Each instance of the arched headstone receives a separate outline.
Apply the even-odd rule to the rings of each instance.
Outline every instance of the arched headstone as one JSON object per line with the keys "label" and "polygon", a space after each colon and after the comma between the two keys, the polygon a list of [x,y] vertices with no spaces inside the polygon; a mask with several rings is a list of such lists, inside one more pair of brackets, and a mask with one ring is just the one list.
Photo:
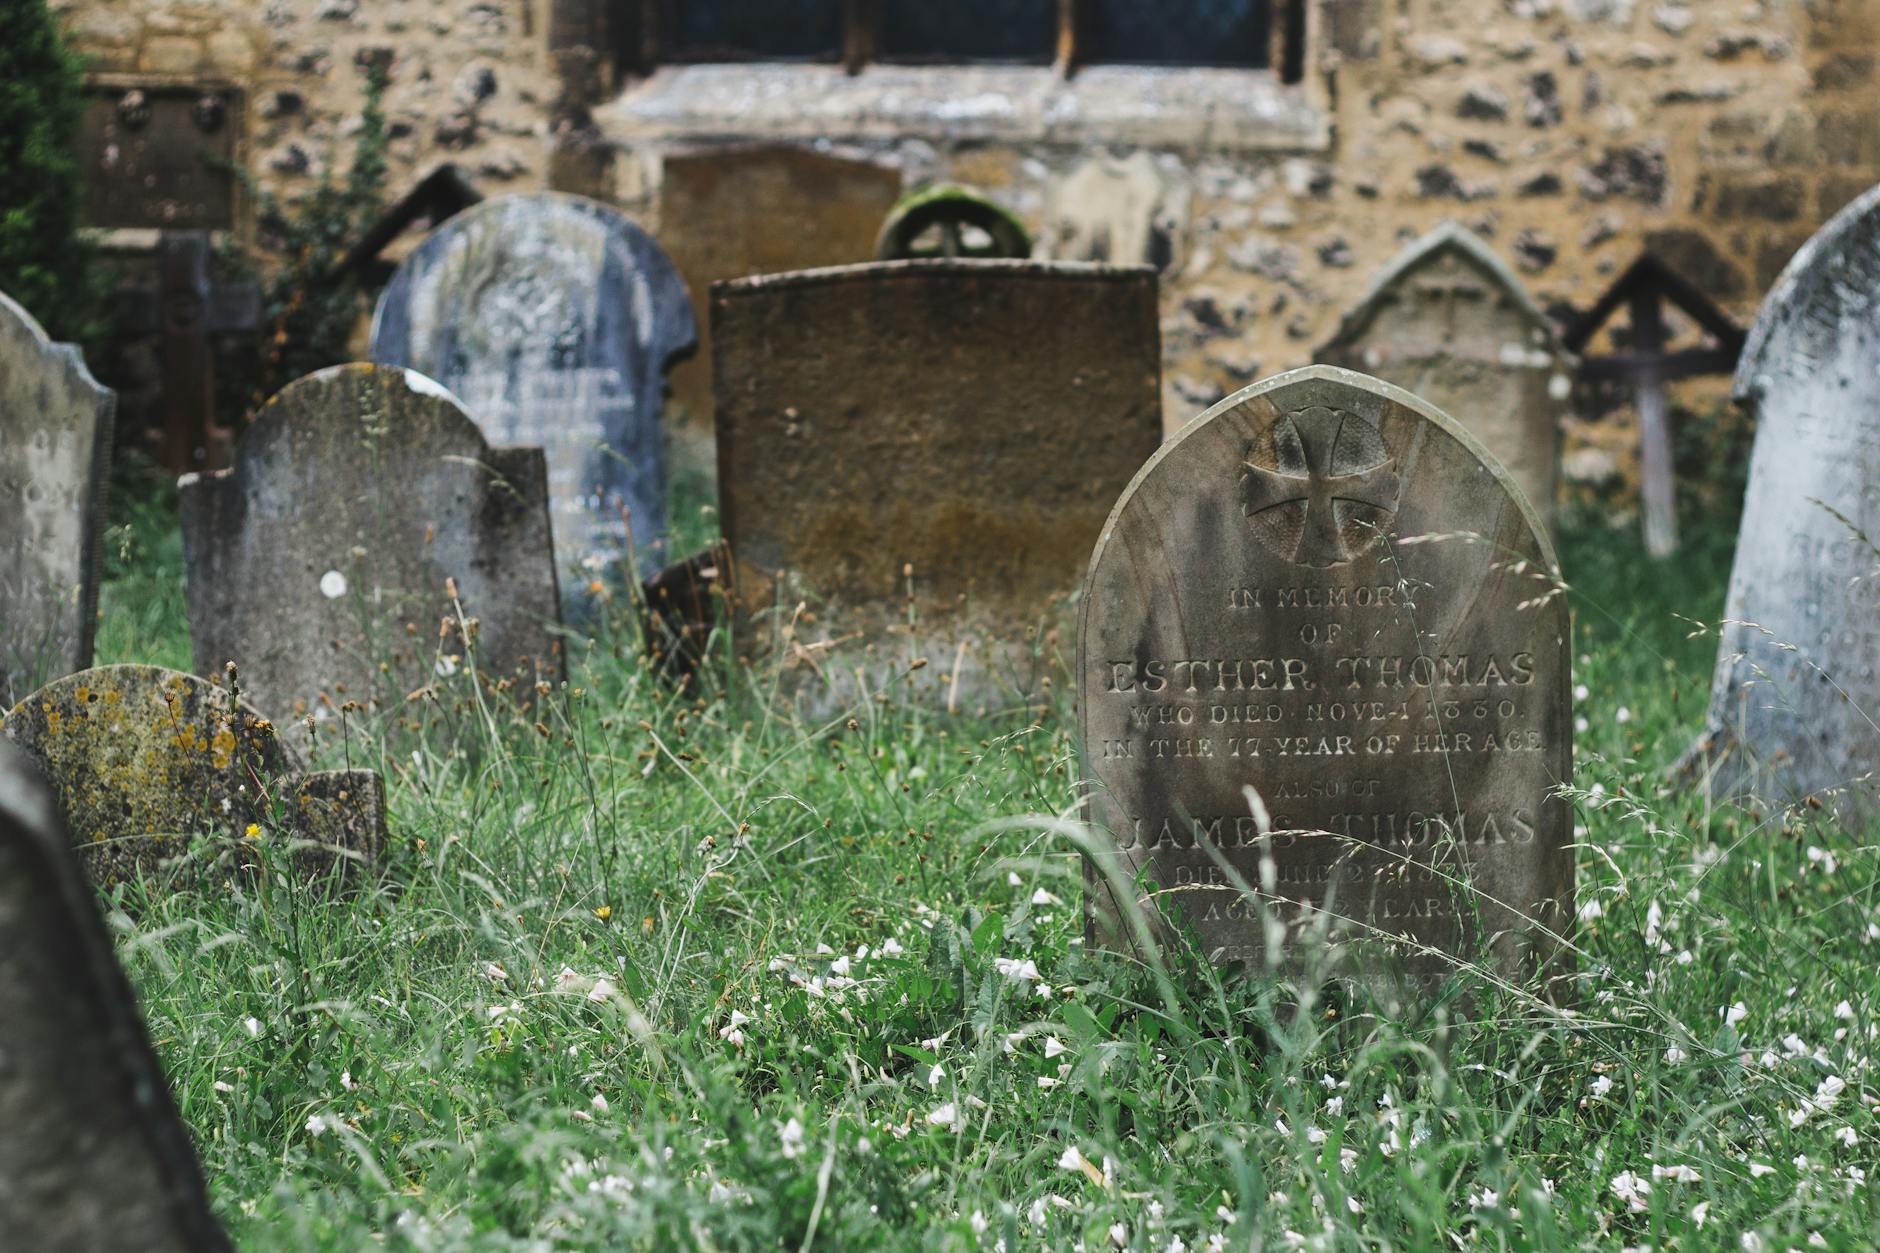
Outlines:
{"label": "arched headstone", "polygon": [[[195,668],[212,675],[234,660],[255,700],[287,721],[332,719],[347,699],[384,709],[472,662],[486,681],[525,686],[560,677],[559,611],[542,449],[492,448],[456,398],[419,373],[393,367],[355,364],[329,368],[293,382],[263,406],[239,441],[231,469],[183,478],[179,490]],[[459,625],[460,616],[477,620],[473,654]]]}
{"label": "arched headstone", "polygon": [[0,703],[13,701],[44,680],[90,665],[95,627],[101,541],[115,396],[93,379],[75,347],[52,343],[35,320],[20,306],[0,293]]}
{"label": "arched headstone", "polygon": [[61,816],[94,880],[107,883],[126,873],[157,868],[183,851],[183,836],[202,832],[240,841],[251,822],[272,836],[293,838],[306,846],[301,862],[314,869],[333,857],[369,865],[384,840],[383,781],[371,770],[306,772],[271,724],[251,706],[203,678],[155,666],[110,665],[63,677],[27,696],[0,721],[0,737],[35,759],[57,797]]}
{"label": "arched headstone", "polygon": [[884,223],[876,245],[877,260],[946,259],[1027,259],[1031,254],[1031,240],[1021,221],[1010,211],[973,189],[947,184],[924,189],[903,199]]}
{"label": "arched headstone", "polygon": [[1319,361],[1363,372],[1409,390],[1463,424],[1499,460],[1549,527],[1555,514],[1562,419],[1566,416],[1574,367],[1553,326],[1516,277],[1471,230],[1447,222],[1410,245],[1378,277],[1316,356]]}
{"label": "arched headstone", "polygon": [[1871,818],[1880,808],[1880,548],[1880,373],[1880,187],[1844,208],[1794,256],[1763,304],[1738,363],[1736,399],[1755,414],[1756,435],[1705,734],[1693,754],[1720,795],[1752,793],[1780,802],[1815,795],[1851,816]]}
{"label": "arched headstone", "polygon": [[135,1249],[161,1253],[216,1253],[229,1247],[209,1207],[202,1171],[168,1088],[89,885],[80,872],[44,781],[20,753],[0,743],[0,1060],[0,1244],[45,1253],[89,1253],[101,1249]]}
{"label": "arched headstone", "polygon": [[[1083,589],[1078,708],[1092,822],[1109,844],[1087,880],[1092,941],[1125,944],[1128,907],[1102,863],[1113,857],[1123,885],[1146,875],[1142,904],[1151,922],[1191,927],[1217,962],[1264,968],[1269,941],[1242,885],[1264,893],[1289,927],[1324,909],[1344,934],[1394,938],[1408,970],[1435,974],[1490,950],[1506,970],[1546,962],[1574,913],[1569,811],[1554,790],[1571,771],[1568,614],[1545,530],[1511,480],[1458,424],[1407,392],[1344,370],[1319,365],[1272,378],[1230,397],[1185,426],[1137,475],[1107,520]],[[1273,873],[1265,876],[1252,787],[1271,817]]]}
{"label": "arched headstone", "polygon": [[449,219],[408,257],[378,300],[369,353],[374,361],[417,369],[457,394],[492,440],[538,446],[546,452],[557,555],[563,565],[609,562],[627,553],[629,517],[634,545],[651,551],[663,543],[666,521],[662,403],[666,365],[697,342],[693,315],[681,275],[651,236],[617,211],[596,201],[558,193],[534,193],[487,200]]}

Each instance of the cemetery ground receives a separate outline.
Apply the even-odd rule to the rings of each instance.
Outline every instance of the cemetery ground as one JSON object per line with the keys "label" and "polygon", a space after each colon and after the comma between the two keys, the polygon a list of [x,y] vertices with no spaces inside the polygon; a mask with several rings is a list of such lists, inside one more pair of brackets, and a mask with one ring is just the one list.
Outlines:
{"label": "cemetery ground", "polygon": [[[315,757],[385,772],[391,829],[381,875],[343,893],[276,871],[254,880],[123,884],[107,892],[107,915],[225,1222],[243,1247],[473,1249],[1043,1247],[1869,1247],[1880,1232],[1875,1195],[1880,913],[1874,846],[1810,810],[1751,818],[1665,779],[1703,720],[1734,523],[1699,527],[1675,562],[1650,563],[1628,531],[1580,521],[1561,537],[1574,614],[1577,991],[1558,1005],[1465,969],[1406,1018],[1372,1017],[1361,995],[1286,981],[1221,981],[1191,952],[1160,968],[1083,948],[1075,828],[1067,821],[1077,770],[1069,705],[983,721],[944,717],[889,692],[825,722],[803,722],[772,697],[769,671],[713,663],[696,694],[677,696],[637,659],[630,606],[615,599],[571,646],[569,687],[524,718],[478,702],[466,671],[417,703],[437,724],[393,750],[356,716]],[[116,494],[97,660],[190,665],[173,503],[141,488]],[[704,542],[714,527],[696,482],[674,492],[676,538]],[[1068,631],[1040,651],[1070,656]]]}

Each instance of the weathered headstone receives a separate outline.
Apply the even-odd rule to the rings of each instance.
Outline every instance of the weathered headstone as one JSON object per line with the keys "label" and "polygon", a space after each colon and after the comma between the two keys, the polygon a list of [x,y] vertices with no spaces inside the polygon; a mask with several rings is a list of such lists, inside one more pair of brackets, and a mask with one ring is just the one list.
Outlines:
{"label": "weathered headstone", "polygon": [[998,690],[971,675],[1002,670],[1018,689],[1036,680],[992,653],[1054,619],[1054,601],[1072,592],[1109,504],[1159,442],[1159,342],[1155,276],[1149,269],[1004,261],[878,263],[740,280],[713,288],[721,522],[734,559],[736,604],[745,624],[738,651],[748,654],[775,617],[806,599],[818,617],[805,634],[880,645],[892,671],[926,655],[948,705],[977,703]]}
{"label": "weathered headstone", "polygon": [[[1270,956],[1259,909],[1239,888],[1265,894],[1288,927],[1304,927],[1317,909],[1350,936],[1394,937],[1409,972],[1435,974],[1490,950],[1505,969],[1544,962],[1574,915],[1568,809],[1553,790],[1570,777],[1569,618],[1546,533],[1518,488],[1460,425],[1404,391],[1341,369],[1315,365],[1240,391],[1184,427],[1137,476],[1110,516],[1092,560],[1081,607],[1079,716],[1093,824],[1109,836],[1125,892],[1139,874],[1164,890],[1143,904],[1152,927],[1190,926],[1216,962],[1262,968]],[[1097,864],[1087,882],[1092,940],[1115,945],[1131,940],[1115,883]],[[1247,788],[1255,789],[1271,819],[1272,876],[1262,876],[1260,828]]]}
{"label": "weathered headstone", "polygon": [[1844,208],[1794,256],[1765,301],[1741,355],[1735,381],[1736,399],[1754,413],[1756,435],[1705,735],[1693,754],[1719,795],[1753,794],[1778,803],[1814,796],[1852,818],[1880,815],[1880,554],[1880,424],[1874,420],[1880,397],[1880,187]]}
{"label": "weathered headstone", "polygon": [[161,1253],[204,1253],[229,1247],[209,1208],[203,1175],[89,886],[76,864],[44,780],[19,753],[0,744],[0,1060],[0,1226],[6,1247],[50,1253],[90,1253],[102,1249],[135,1249]]}
{"label": "weathered headstone", "polygon": [[983,193],[959,185],[943,184],[925,188],[904,198],[883,225],[876,247],[877,260],[944,259],[1025,259],[1031,255],[1031,239],[1020,218]]}
{"label": "weathered headstone", "polygon": [[[381,711],[402,706],[408,695],[473,662],[485,682],[526,688],[563,675],[557,630],[560,624],[543,455],[539,448],[492,448],[456,398],[419,373],[394,367],[354,364],[322,370],[290,385],[264,405],[240,440],[230,470],[183,478],[179,487],[190,623],[197,670],[213,675],[231,660],[239,664],[245,691],[282,718],[327,720],[350,700]],[[471,654],[462,619],[477,620]]]}
{"label": "weathered headstone", "polygon": [[363,769],[305,773],[274,727],[251,706],[204,679],[160,667],[112,664],[66,676],[27,696],[0,721],[0,737],[36,760],[57,795],[61,816],[93,879],[104,884],[130,873],[154,870],[185,851],[190,834],[216,835],[238,850],[251,822],[275,838],[293,838],[305,847],[300,862],[311,869],[331,863],[369,864],[376,856],[384,833],[383,786],[378,772]]}
{"label": "weathered headstone", "polygon": [[0,293],[0,701],[9,703],[50,677],[88,666],[92,653],[114,396],[94,380],[74,346],[53,343],[25,310]]}
{"label": "weathered headstone", "polygon": [[564,564],[608,565],[637,548],[660,551],[666,526],[662,408],[665,368],[671,359],[695,346],[695,323],[681,276],[653,238],[618,212],[593,200],[555,193],[534,193],[487,200],[452,217],[405,260],[379,299],[369,351],[374,362],[414,368],[455,392],[493,440],[541,447],[546,455],[557,558]]}
{"label": "weathered headstone", "polygon": [[1561,425],[1570,399],[1574,364],[1544,313],[1537,307],[1517,278],[1472,231],[1448,222],[1416,241],[1384,270],[1316,356],[1319,361],[1361,371],[1407,389],[1458,420],[1496,456],[1550,527],[1556,509]]}
{"label": "weathered headstone", "polygon": [[[664,156],[659,191],[659,238],[685,276],[694,308],[705,309],[711,283],[750,276],[869,261],[874,255],[877,233],[901,194],[902,174],[892,166],[815,151],[800,145],[726,145]],[[713,414],[709,318],[700,325],[699,353],[672,371],[673,398],[693,423],[707,427]]]}

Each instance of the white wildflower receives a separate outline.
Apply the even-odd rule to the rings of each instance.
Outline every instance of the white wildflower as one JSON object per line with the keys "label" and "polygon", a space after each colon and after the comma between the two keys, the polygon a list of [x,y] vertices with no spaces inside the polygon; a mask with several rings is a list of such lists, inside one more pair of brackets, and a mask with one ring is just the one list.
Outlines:
{"label": "white wildflower", "polygon": [[793,1116],[781,1128],[779,1141],[781,1152],[786,1159],[793,1159],[801,1154],[805,1147],[805,1128],[799,1120]]}

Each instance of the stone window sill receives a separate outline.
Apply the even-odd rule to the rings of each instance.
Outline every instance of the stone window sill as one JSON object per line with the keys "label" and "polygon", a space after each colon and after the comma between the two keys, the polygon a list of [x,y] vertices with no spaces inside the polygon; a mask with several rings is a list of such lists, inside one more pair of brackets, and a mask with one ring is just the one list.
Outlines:
{"label": "stone window sill", "polygon": [[911,137],[942,141],[1092,144],[1235,151],[1323,151],[1330,145],[1330,118],[1298,86],[1283,86],[1270,71],[1095,65],[1066,78],[1050,68],[1006,66],[917,67],[876,65],[854,76],[835,66],[784,64],[706,64],[663,68],[596,112],[602,130],[625,139],[678,140],[750,139],[888,141]]}

